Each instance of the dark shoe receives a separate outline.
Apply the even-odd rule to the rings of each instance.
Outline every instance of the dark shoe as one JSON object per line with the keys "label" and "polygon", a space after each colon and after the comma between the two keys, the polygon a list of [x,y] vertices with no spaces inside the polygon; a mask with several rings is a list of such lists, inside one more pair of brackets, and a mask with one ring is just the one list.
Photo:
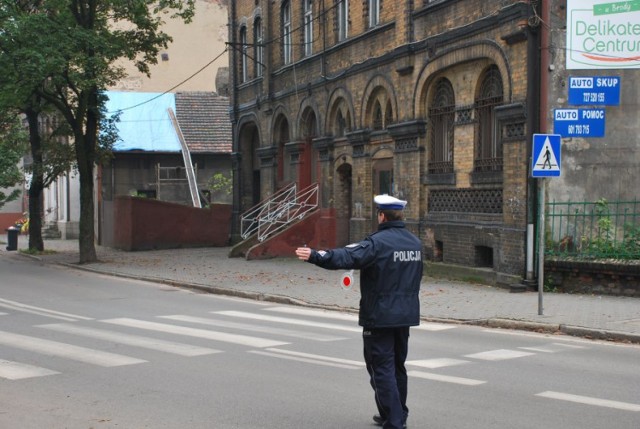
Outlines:
{"label": "dark shoe", "polygon": [[[374,415],[373,418],[374,423],[379,426],[383,426],[385,421],[380,415]],[[403,429],[406,429],[407,427],[406,421],[401,424],[403,425]]]}

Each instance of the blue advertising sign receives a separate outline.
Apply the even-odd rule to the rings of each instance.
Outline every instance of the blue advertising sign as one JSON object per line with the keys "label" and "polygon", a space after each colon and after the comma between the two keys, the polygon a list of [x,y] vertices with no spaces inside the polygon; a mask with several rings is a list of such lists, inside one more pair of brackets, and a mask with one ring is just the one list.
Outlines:
{"label": "blue advertising sign", "polygon": [[605,109],[554,109],[554,133],[566,137],[604,137],[605,133]]}
{"label": "blue advertising sign", "polygon": [[533,134],[532,166],[532,177],[558,177],[561,173],[561,136],[556,134]]}
{"label": "blue advertising sign", "polygon": [[618,76],[605,76],[581,77],[569,76],[569,105],[602,105],[617,106],[620,104],[621,78]]}

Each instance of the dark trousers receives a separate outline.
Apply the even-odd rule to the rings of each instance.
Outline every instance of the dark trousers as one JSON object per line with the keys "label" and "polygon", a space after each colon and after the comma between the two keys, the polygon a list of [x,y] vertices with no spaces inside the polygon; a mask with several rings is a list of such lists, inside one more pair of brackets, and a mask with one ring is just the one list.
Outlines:
{"label": "dark trousers", "polygon": [[408,351],[409,327],[399,327],[393,328],[363,329],[364,357],[371,384],[374,390],[376,402],[380,416],[385,420],[383,429],[402,429],[408,414],[408,409],[406,405],[407,393],[407,375],[405,367],[405,362]]}

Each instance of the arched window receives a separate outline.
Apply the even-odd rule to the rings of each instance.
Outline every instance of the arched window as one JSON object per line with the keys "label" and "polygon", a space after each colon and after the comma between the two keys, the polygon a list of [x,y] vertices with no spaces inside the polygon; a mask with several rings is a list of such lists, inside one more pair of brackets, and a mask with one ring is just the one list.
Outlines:
{"label": "arched window", "polygon": [[430,174],[439,173],[448,173],[453,172],[453,156],[455,105],[455,101],[453,87],[448,79],[442,78],[436,83],[434,96],[431,106],[428,111],[429,119],[430,150],[429,156],[428,171]]}
{"label": "arched window", "polygon": [[341,110],[338,110],[338,112],[336,118],[336,137],[344,137],[345,133],[346,123],[343,115]]}
{"label": "arched window", "polygon": [[383,118],[382,109],[379,101],[377,99],[375,102],[373,113],[373,129],[376,130],[382,130],[384,125]]}
{"label": "arched window", "polygon": [[255,56],[254,60],[255,72],[255,76],[259,77],[263,75],[263,63],[264,65],[263,56],[263,37],[261,19],[257,17],[254,22],[254,48]]}
{"label": "arched window", "polygon": [[388,128],[388,127],[393,121],[393,108],[392,110],[391,100],[387,100],[385,111],[383,128]]}
{"label": "arched window", "polygon": [[495,116],[495,108],[503,103],[503,87],[501,75],[497,66],[493,65],[487,69],[482,77],[477,97],[475,103],[475,110],[477,126],[476,133],[476,147],[474,165],[475,171],[502,171],[502,147]]}
{"label": "arched window", "polygon": [[245,83],[248,79],[248,56],[247,51],[248,47],[247,42],[247,29],[244,25],[240,29],[240,36],[241,52],[240,67],[241,81]]}
{"label": "arched window", "polygon": [[304,50],[305,56],[309,56],[313,54],[313,0],[304,0]]}
{"label": "arched window", "polygon": [[283,59],[284,64],[290,64],[292,61],[292,34],[291,11],[291,6],[289,1],[285,1],[282,6],[282,37]]}

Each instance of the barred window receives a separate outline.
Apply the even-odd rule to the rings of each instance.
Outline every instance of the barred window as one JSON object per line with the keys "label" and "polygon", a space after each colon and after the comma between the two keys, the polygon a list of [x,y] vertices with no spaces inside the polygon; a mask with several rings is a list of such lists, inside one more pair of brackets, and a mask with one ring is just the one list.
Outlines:
{"label": "barred window", "polygon": [[430,145],[428,172],[432,174],[437,173],[448,173],[453,172],[453,160],[455,105],[454,91],[449,79],[443,78],[436,83],[435,92],[431,106],[428,112],[429,117]]}
{"label": "barred window", "polygon": [[502,147],[495,116],[495,108],[503,103],[503,87],[501,75],[497,66],[493,65],[486,70],[481,80],[480,87],[477,98],[475,102],[476,126],[476,145],[474,167],[475,171],[502,171]]}

